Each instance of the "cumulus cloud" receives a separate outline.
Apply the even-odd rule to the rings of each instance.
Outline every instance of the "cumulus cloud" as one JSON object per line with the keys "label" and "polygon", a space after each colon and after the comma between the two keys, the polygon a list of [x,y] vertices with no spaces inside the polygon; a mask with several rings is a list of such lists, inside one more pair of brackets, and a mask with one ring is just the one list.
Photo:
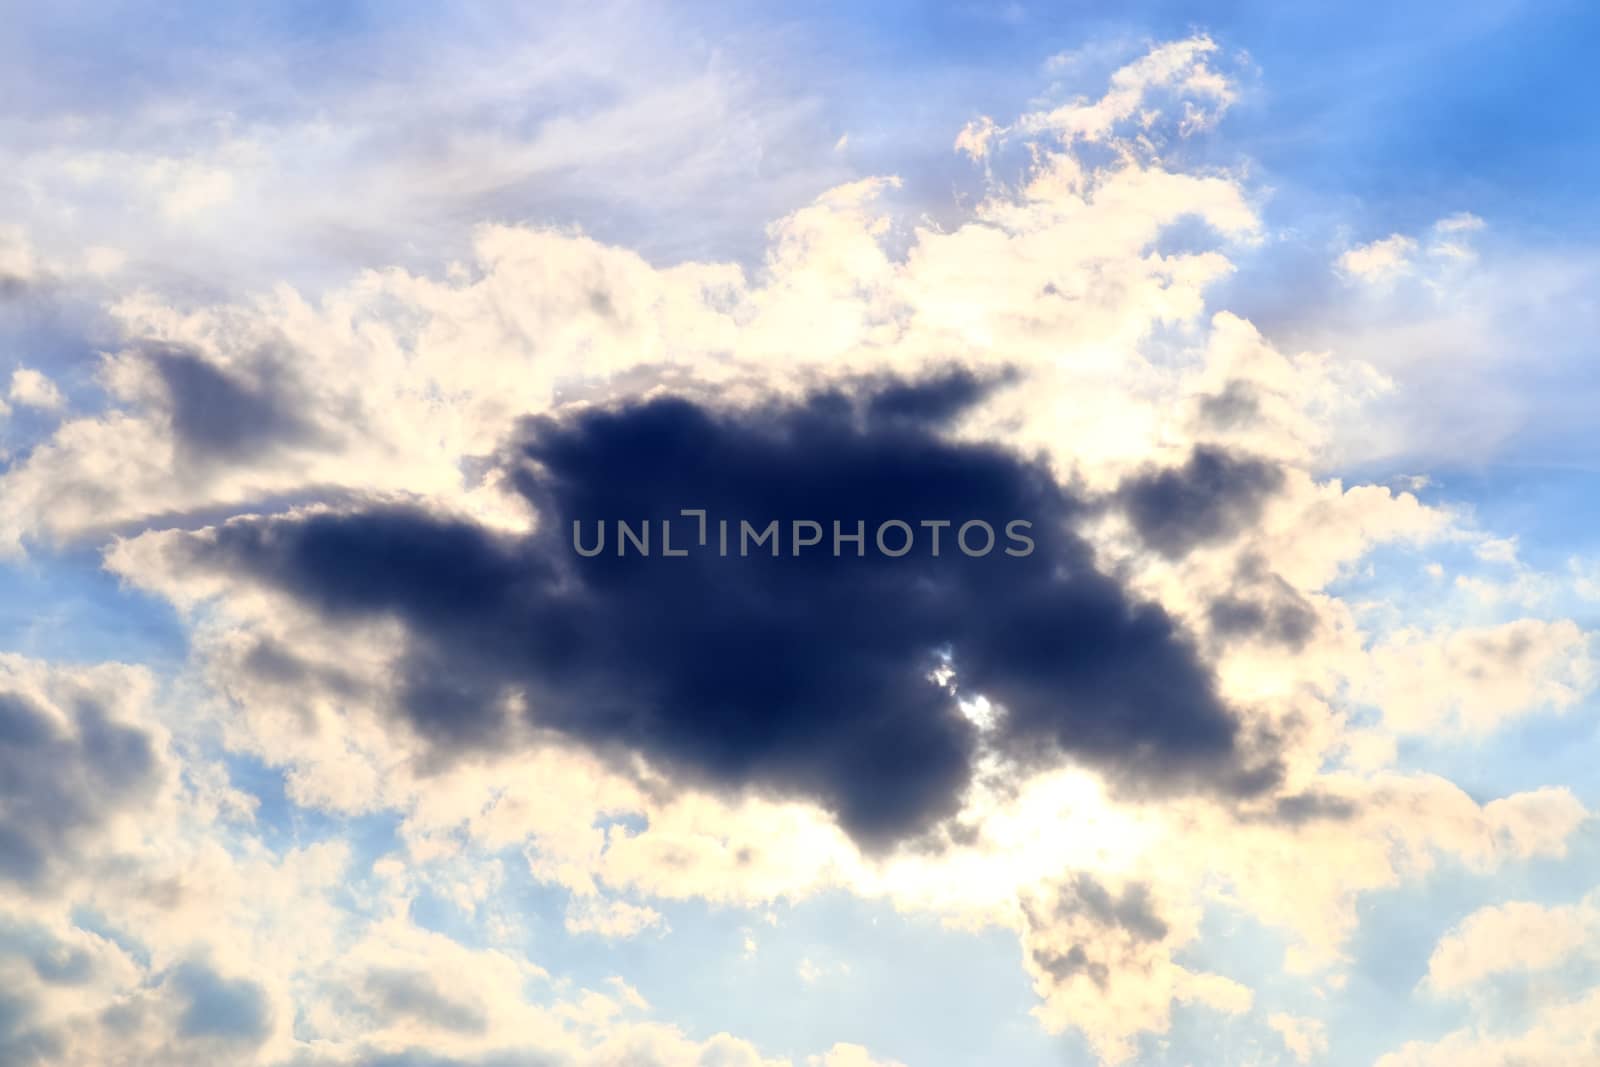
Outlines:
{"label": "cumulus cloud", "polygon": [[1072,1024],[1083,1031],[1103,1063],[1121,1063],[1133,1057],[1139,1033],[1167,1031],[1173,1002],[1196,1003],[1234,1015],[1248,1010],[1252,1000],[1250,989],[1221,975],[1191,971],[1173,960],[1175,949],[1195,936],[1196,914],[1187,903],[1164,907],[1153,898],[1150,884],[1133,881],[1113,889],[1085,874],[1054,884],[1037,898],[1024,899],[1026,967],[1043,1002],[1034,1012],[1049,1030],[1059,1031]]}
{"label": "cumulus cloud", "polygon": [[810,1057],[807,1061],[807,1067],[905,1067],[898,1061],[874,1058],[864,1046],[847,1043],[839,1043],[820,1056]]}
{"label": "cumulus cloud", "polygon": [[[176,773],[168,736],[156,721],[148,679],[126,667],[56,669],[14,657],[2,657],[7,696],[0,708],[0,780],[29,787],[28,794],[0,792],[9,864],[21,840],[50,863],[4,871],[13,890],[0,899],[0,1054],[7,1062],[89,1067],[106,1063],[200,1065],[218,1063],[289,1065],[422,1062],[443,1064],[542,1063],[589,1067],[623,1063],[671,1067],[715,1061],[773,1067],[793,1061],[765,1056],[752,1043],[726,1034],[698,1038],[649,1017],[650,1006],[627,984],[616,980],[597,991],[559,984],[519,953],[469,948],[411,921],[414,885],[402,865],[383,861],[370,873],[356,868],[347,847],[330,841],[274,852],[241,820],[219,813],[217,794],[193,761]],[[44,774],[57,774],[75,793],[68,800],[38,787]],[[846,1063],[875,1061],[856,1045],[824,1051]],[[367,895],[371,911],[337,906],[336,896],[353,891]],[[115,802],[139,816],[123,820],[108,810]]]}
{"label": "cumulus cloud", "polygon": [[235,369],[221,367],[197,353],[174,347],[155,347],[144,352],[161,394],[159,405],[164,406],[176,447],[191,460],[225,462],[303,439],[312,432],[298,413],[305,403],[278,381],[290,365],[288,360],[271,356],[257,360],[256,381]]}
{"label": "cumulus cloud", "polygon": [[1095,101],[1080,97],[1054,107],[1024,114],[1010,127],[999,127],[987,115],[968,124],[956,140],[955,148],[979,160],[985,157],[996,140],[1013,134],[1035,136],[1047,133],[1066,142],[1102,143],[1113,139],[1124,125],[1139,120],[1145,136],[1165,108],[1179,135],[1186,136],[1215,124],[1237,98],[1234,82],[1211,64],[1220,48],[1207,36],[1159,44],[1111,74],[1109,91]]}
{"label": "cumulus cloud", "polygon": [[1118,493],[1136,532],[1148,547],[1166,556],[1180,556],[1195,547],[1233,535],[1259,518],[1265,498],[1283,486],[1283,475],[1275,466],[1246,457],[1232,456],[1213,447],[1197,447],[1182,468],[1145,472],[1126,481]]}
{"label": "cumulus cloud", "polygon": [[[1514,1063],[1535,1063],[1571,1067],[1591,1062],[1600,1054],[1600,989],[1580,984],[1576,991],[1558,981],[1530,982],[1523,997],[1509,998],[1492,983],[1518,979],[1537,979],[1567,961],[1600,957],[1600,908],[1593,894],[1572,905],[1545,905],[1520,900],[1487,906],[1471,913],[1442,937],[1430,957],[1424,986],[1433,995],[1473,1000],[1477,1022],[1432,1041],[1413,1041],[1379,1059],[1377,1067],[1443,1067],[1447,1064],[1490,1067]],[[1524,1006],[1510,1018],[1488,1009],[1500,1001]]]}
{"label": "cumulus cloud", "polygon": [[1429,989],[1444,996],[1460,995],[1496,975],[1541,972],[1575,955],[1600,951],[1600,900],[1589,899],[1575,905],[1550,907],[1528,902],[1514,902],[1482,908],[1467,916],[1441,939],[1431,955],[1425,980]]}
{"label": "cumulus cloud", "polygon": [[41,372],[32,368],[20,367],[13,371],[9,391],[10,401],[24,406],[56,411],[64,405],[65,399],[56,384]]}
{"label": "cumulus cloud", "polygon": [[[598,747],[623,746],[695,780],[818,799],[861,841],[896,841],[956,812],[971,774],[978,736],[955,702],[981,694],[1005,711],[994,744],[1033,761],[1050,745],[1146,792],[1203,783],[1227,793],[1258,793],[1276,780],[1270,752],[1255,752],[1181,633],[1157,606],[1135,602],[1099,571],[1069,525],[1076,503],[1042,467],[990,446],[945,441],[937,431],[978,395],[975,381],[964,375],[917,385],[892,384],[816,393],[798,402],[727,412],[670,399],[531,422],[516,448],[514,478],[539,515],[536,532],[520,540],[406,507],[315,513],[265,522],[238,520],[188,539],[182,549],[190,567],[246,574],[303,600],[327,617],[402,619],[410,642],[399,667],[402,710],[417,732],[443,749],[504,743],[506,708],[524,705],[526,722]],[[1153,518],[1166,540],[1215,536],[1218,520],[1199,489]],[[615,521],[655,525],[657,557],[627,549]],[[1133,497],[1141,520],[1169,504],[1161,484]],[[993,543],[1017,519],[1035,532],[1028,548]],[[659,523],[675,523],[684,559],[662,558],[670,549]],[[752,550],[746,532],[775,522],[777,539]],[[806,551],[795,522],[817,523],[819,547]],[[981,556],[963,529],[970,522],[989,524]],[[688,506],[708,513],[703,546],[694,520],[678,514]],[[943,664],[952,674],[943,686],[928,677]],[[723,555],[725,521],[736,543]]]}
{"label": "cumulus cloud", "polygon": [[31,241],[21,227],[14,224],[0,226],[0,300],[20,294],[37,280],[41,268]]}
{"label": "cumulus cloud", "polygon": [[1448,273],[1476,259],[1476,253],[1472,245],[1472,235],[1485,228],[1484,220],[1474,215],[1464,212],[1438,219],[1420,238],[1399,233],[1364,244],[1354,246],[1341,253],[1335,263],[1337,270],[1351,281],[1378,287],[1392,286],[1402,278],[1417,276],[1430,286],[1439,287],[1445,283]]}
{"label": "cumulus cloud", "polygon": [[261,987],[247,978],[230,979],[219,974],[203,963],[190,961],[180,965],[166,979],[181,1000],[182,1008],[178,1021],[178,1032],[181,1037],[193,1039],[210,1039],[223,1046],[237,1045],[248,1049],[263,1042],[271,1032],[271,1006]]}
{"label": "cumulus cloud", "polygon": [[64,706],[37,689],[23,660],[0,659],[0,881],[9,882],[15,892],[45,892],[62,873],[61,868],[153,797],[167,772],[160,751],[163,742],[159,733],[122,720],[93,690],[63,692]]}
{"label": "cumulus cloud", "polygon": [[1268,1026],[1280,1035],[1285,1047],[1298,1063],[1310,1063],[1327,1052],[1328,1044],[1325,1024],[1319,1020],[1280,1012],[1268,1016]]}
{"label": "cumulus cloud", "polygon": [[1343,252],[1337,262],[1339,269],[1354,279],[1372,283],[1385,282],[1409,271],[1418,247],[1416,239],[1400,234],[1393,235]]}
{"label": "cumulus cloud", "polygon": [[633,937],[646,930],[662,926],[662,916],[655,909],[621,900],[611,900],[588,896],[575,896],[567,911],[564,926],[569,933],[590,934],[609,939],[619,939]]}
{"label": "cumulus cloud", "polygon": [[1471,1029],[1456,1030],[1435,1042],[1412,1042],[1380,1058],[1375,1067],[1503,1067],[1507,1064],[1534,1063],[1551,1067],[1585,1067],[1600,1053],[1600,991],[1593,991],[1583,997],[1543,1008],[1529,1028],[1520,1032],[1504,1033]]}
{"label": "cumulus cloud", "polygon": [[1404,732],[1425,732],[1446,724],[1476,734],[1488,733],[1510,720],[1542,710],[1562,711],[1573,706],[1594,688],[1594,668],[1590,653],[1591,636],[1569,620],[1522,619],[1492,627],[1473,627],[1429,633],[1407,628],[1372,648],[1372,671],[1362,679],[1363,695],[1382,709],[1387,723]]}

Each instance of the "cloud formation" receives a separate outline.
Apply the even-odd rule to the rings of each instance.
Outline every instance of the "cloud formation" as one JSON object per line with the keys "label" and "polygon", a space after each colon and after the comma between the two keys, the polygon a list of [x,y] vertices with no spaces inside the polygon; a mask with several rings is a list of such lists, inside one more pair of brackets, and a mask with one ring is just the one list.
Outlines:
{"label": "cloud formation", "polygon": [[164,771],[151,734],[137,727],[117,721],[87,693],[62,710],[39,702],[26,692],[0,687],[0,880],[23,892],[43,892],[60,865],[90,843],[113,817],[150,799],[160,784]]}
{"label": "cloud formation", "polygon": [[[598,748],[639,752],[694,781],[816,799],[862,842],[887,843],[921,832],[958,811],[981,740],[958,704],[982,696],[1003,711],[989,743],[1010,758],[1038,765],[1053,750],[1091,764],[1137,793],[1209,788],[1230,796],[1262,793],[1278,778],[1269,745],[1249,738],[1181,630],[1157,605],[1139,602],[1099,569],[1071,524],[1080,503],[1042,465],[995,446],[949,440],[942,431],[984,392],[977,380],[964,373],[919,384],[871,382],[733,410],[667,397],[528,421],[511,453],[512,478],[535,511],[535,531],[517,538],[405,505],[232,521],[187,540],[191,567],[247,575],[297,598],[330,619],[391,617],[405,625],[399,703],[417,733],[445,751],[505,743],[509,716]],[[675,523],[683,558],[644,554],[619,539],[580,554],[593,523]],[[976,520],[999,532],[1016,519],[1031,524],[1034,549],[968,554],[962,524]],[[1191,515],[1181,505],[1160,515],[1162,537],[1214,537],[1219,520],[1207,504]],[[888,554],[865,541],[898,520],[918,543],[907,553],[892,535]],[[810,553],[787,540],[796,520],[816,522],[821,546]],[[784,541],[750,549],[744,524],[762,528],[777,519]],[[692,545],[696,520],[679,515],[687,507],[708,513],[707,548]],[[721,520],[732,522],[741,546],[727,557],[716,550]]]}
{"label": "cloud formation", "polygon": [[[723,1033],[719,997],[680,1030],[621,979],[578,981],[596,960],[641,959],[664,944],[680,1008],[691,959],[733,924],[774,923],[722,979],[757,989],[769,961],[792,996],[797,967],[816,1003],[872,970],[847,941],[783,958],[785,929],[849,896],[923,928],[1015,934],[1039,1025],[1110,1063],[1179,1054],[1195,1033],[1246,1033],[1267,1058],[1344,1052],[1342,1027],[1314,1016],[1368,960],[1359,933],[1368,895],[1581,857],[1590,795],[1516,774],[1457,787],[1413,751],[1417,734],[1444,747],[1548,710],[1576,711],[1592,689],[1588,635],[1577,622],[1504,616],[1509,596],[1443,625],[1441,605],[1386,584],[1423,543],[1444,557],[1464,543],[1532,589],[1556,587],[1415,478],[1351,474],[1350,455],[1391,457],[1411,425],[1385,408],[1411,352],[1453,355],[1507,286],[1476,262],[1473,215],[1315,259],[1345,304],[1394,315],[1395,331],[1359,336],[1256,324],[1219,306],[1288,244],[1265,186],[1197,139],[1246,93],[1232,73],[1245,58],[1202,36],[1117,57],[1103,96],[1053,86],[1008,124],[980,119],[957,142],[986,182],[976,198],[920,216],[926,181],[845,173],[877,134],[820,130],[805,108],[727,107],[740,79],[726,69],[654,93],[602,71],[582,117],[547,119],[548,99],[495,107],[498,94],[551,92],[586,60],[519,53],[460,80],[420,56],[423,109],[400,120],[363,98],[336,130],[287,110],[245,129],[178,115],[168,145],[138,146],[163,121],[144,117],[104,150],[29,151],[6,181],[38,191],[41,239],[0,231],[0,300],[71,288],[101,304],[88,364],[14,376],[1,476],[0,551],[46,566],[102,546],[111,572],[177,607],[191,657],[154,699],[136,672],[13,671],[0,746],[18,795],[1,790],[0,1004],[2,1058],[81,1064],[459,1065],[776,1064],[866,1067],[862,1045],[753,1041]],[[521,217],[527,191],[577,190],[671,215],[757,243],[755,184],[789,191],[757,255],[685,260],[559,226],[463,223]],[[1467,920],[1435,952],[1438,993],[1552,974],[1547,952],[1504,958],[1484,947],[1496,937],[1552,938],[1570,925],[1510,910]],[[1413,1062],[1591,1051],[1581,994],[1538,1015],[1534,1036],[1477,1029],[1402,1051]],[[331,183],[344,218],[309,217],[307,146],[359,180]],[[797,125],[830,153],[819,168],[765,154],[770,134]],[[383,267],[331,283],[304,253],[313,238],[340,255]],[[177,247],[187,262],[222,264],[201,290],[151,270]],[[398,135],[408,144],[382,166],[359,167],[355,148]],[[969,556],[956,524],[984,519],[999,545]],[[743,520],[781,522],[772,545],[740,552]],[[610,538],[593,558],[574,549],[572,522]],[[898,556],[874,536],[898,520],[916,545]],[[1028,519],[1032,552],[1006,555],[1011,518]],[[1243,917],[1255,932],[1234,950],[1215,931]],[[619,521],[653,549],[618,555]],[[716,551],[721,518],[734,521],[732,554]],[[710,183],[715,211],[685,204]],[[684,508],[706,509],[708,545]]]}

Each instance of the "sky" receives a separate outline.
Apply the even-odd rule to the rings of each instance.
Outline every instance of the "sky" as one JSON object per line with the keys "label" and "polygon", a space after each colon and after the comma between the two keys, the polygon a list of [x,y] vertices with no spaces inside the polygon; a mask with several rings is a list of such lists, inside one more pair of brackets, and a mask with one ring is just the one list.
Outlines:
{"label": "sky", "polygon": [[[1009,3],[753,4],[5,4],[0,77],[0,1065],[342,1067],[1272,1067],[1583,1067],[1600,1061],[1599,505],[1600,214],[1590,193],[1600,158],[1588,63],[1600,11],[1564,1],[1536,4]],[[993,549],[969,552],[967,522],[989,523]],[[777,536],[741,552],[741,523]]]}

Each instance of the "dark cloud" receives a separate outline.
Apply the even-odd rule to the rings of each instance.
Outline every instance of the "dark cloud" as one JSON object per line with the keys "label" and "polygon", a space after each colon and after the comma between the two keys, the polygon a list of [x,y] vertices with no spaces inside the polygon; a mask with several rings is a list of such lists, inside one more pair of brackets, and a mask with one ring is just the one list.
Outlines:
{"label": "dark cloud", "polygon": [[1104,988],[1109,981],[1110,969],[1105,963],[1091,960],[1083,945],[1075,944],[1065,952],[1048,949],[1034,949],[1031,954],[1035,963],[1058,983],[1064,983],[1076,975],[1085,974],[1098,986]]}
{"label": "dark cloud", "polygon": [[924,423],[936,427],[946,423],[970,407],[976,397],[1000,384],[1014,380],[1014,373],[1007,372],[991,380],[986,380],[963,368],[952,368],[935,377],[920,381],[886,380],[866,395],[866,411],[869,419],[882,422],[901,420]]}
{"label": "dark cloud", "polygon": [[185,1004],[179,1020],[179,1032],[185,1038],[215,1038],[251,1045],[258,1045],[269,1036],[271,1028],[271,1007],[261,986],[247,979],[226,979],[205,964],[190,961],[175,969],[168,981]]}
{"label": "dark cloud", "polygon": [[29,1067],[36,1064],[44,1065],[61,1062],[62,1042],[59,1034],[31,1025],[32,1021],[38,1013],[39,1007],[33,999],[0,988],[0,1063],[10,1067]]}
{"label": "dark cloud", "polygon": [[160,777],[160,767],[149,735],[133,727],[112,722],[98,705],[85,701],[72,710],[70,729],[64,731],[47,711],[19,694],[0,693],[0,881],[31,889],[42,887],[59,862],[76,850],[81,840],[118,810],[139,803],[153,791]]}
{"label": "dark cloud", "polygon": [[93,959],[84,950],[65,944],[42,927],[0,920],[0,959],[7,957],[21,957],[40,979],[49,985],[70,986],[84,984],[94,973]]}
{"label": "dark cloud", "polygon": [[1155,914],[1148,885],[1141,883],[1130,884],[1116,897],[1090,875],[1080,874],[1064,888],[1057,902],[1057,915],[1063,918],[1081,914],[1088,916],[1103,926],[1118,928],[1126,932],[1136,941],[1159,941],[1167,936],[1169,926]]}
{"label": "dark cloud", "polygon": [[1317,791],[1311,791],[1279,797],[1272,808],[1272,820],[1283,824],[1296,827],[1317,822],[1345,822],[1354,818],[1362,812],[1360,806],[1351,799]]}
{"label": "dark cloud", "polygon": [[[1042,912],[1031,904],[1023,907],[1029,931],[1042,931],[1085,917],[1099,930],[1116,934],[1135,944],[1160,941],[1168,936],[1170,926],[1156,913],[1148,884],[1133,882],[1116,895],[1090,875],[1080,874],[1056,887],[1055,906]],[[1079,942],[1064,951],[1046,946],[1032,947],[1030,954],[1035,963],[1056,982],[1062,983],[1081,973],[1103,989],[1109,981],[1112,972],[1108,964],[1094,958],[1086,946]]]}
{"label": "dark cloud", "polygon": [[1200,545],[1232,537],[1259,518],[1266,500],[1282,487],[1284,474],[1277,466],[1253,458],[1236,456],[1213,446],[1197,446],[1183,467],[1149,470],[1127,480],[1118,489],[1117,498],[1140,537],[1150,549],[1170,558],[1179,558]]}
{"label": "dark cloud", "polygon": [[1208,611],[1208,618],[1213,632],[1226,638],[1248,638],[1279,644],[1294,650],[1302,649],[1315,633],[1318,623],[1316,613],[1303,598],[1291,591],[1289,595],[1256,599],[1230,595],[1219,598],[1212,603]]}
{"label": "dark cloud", "polygon": [[486,1032],[488,1018],[479,1006],[454,999],[442,992],[430,976],[407,971],[381,970],[369,973],[365,980],[366,991],[376,1012],[385,1023],[391,1023],[398,1017],[417,1019],[435,1027],[460,1033],[475,1034]]}
{"label": "dark cloud", "polygon": [[[736,411],[669,397],[525,422],[508,460],[516,483],[540,516],[537,532],[519,539],[408,506],[234,521],[191,541],[196,564],[246,573],[289,592],[331,620],[396,618],[410,634],[399,682],[405,718],[443,754],[503,743],[507,699],[521,697],[534,724],[605,752],[642,752],[681,779],[818,800],[863,844],[888,843],[922,831],[955,811],[970,777],[979,738],[955,698],[982,694],[1006,710],[993,741],[1016,761],[1058,761],[1063,753],[1100,767],[1125,789],[1254,792],[1275,782],[1275,764],[1257,757],[1191,646],[1159,606],[1137,602],[1093,565],[1090,550],[1069,528],[1081,507],[1044,466],[988,444],[951,442],[940,430],[984,389],[971,375],[949,375],[921,385],[875,381]],[[872,546],[873,531],[886,520],[987,520],[999,533],[1012,518],[1032,521],[1033,553],[965,556],[947,528],[937,557],[923,528],[916,551],[891,559]],[[674,520],[674,543],[690,555],[663,559],[658,528],[652,555],[579,557],[571,541],[572,522]],[[738,520],[784,522],[782,556],[737,554]],[[823,546],[793,556],[786,523],[803,518],[825,524]],[[862,554],[832,555],[832,520],[868,531]],[[705,508],[711,520],[707,548],[696,546],[697,520],[679,517],[680,508]],[[731,519],[735,539],[730,557],[718,555],[717,518]],[[933,684],[928,674],[945,661],[955,673],[950,687]]]}
{"label": "dark cloud", "polygon": [[1290,584],[1268,568],[1264,560],[1254,555],[1247,555],[1237,568],[1232,589],[1212,602],[1207,612],[1211,633],[1225,640],[1246,640],[1280,645],[1294,651],[1301,650],[1315,635],[1321,623],[1314,606]]}
{"label": "dark cloud", "polygon": [[1199,401],[1199,413],[1203,424],[1214,429],[1228,430],[1241,428],[1255,421],[1260,416],[1260,401],[1257,388],[1248,382],[1235,379],[1228,381],[1221,392],[1202,396]]}
{"label": "dark cloud", "polygon": [[263,352],[250,375],[223,368],[197,352],[182,346],[148,346],[145,351],[165,391],[173,429],[179,444],[191,455],[210,458],[237,459],[264,448],[307,440],[315,436],[314,428],[300,415],[295,389],[287,379],[286,362]]}

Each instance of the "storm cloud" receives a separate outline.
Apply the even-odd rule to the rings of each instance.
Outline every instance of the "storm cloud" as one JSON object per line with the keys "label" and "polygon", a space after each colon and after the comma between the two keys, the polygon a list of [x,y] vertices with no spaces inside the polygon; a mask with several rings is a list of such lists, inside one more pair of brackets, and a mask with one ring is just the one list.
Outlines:
{"label": "storm cloud", "polygon": [[[874,380],[738,409],[672,396],[524,421],[503,463],[539,518],[535,532],[518,538],[407,505],[236,520],[188,541],[193,564],[245,573],[289,593],[330,620],[398,618],[409,636],[399,679],[403,717],[443,755],[504,742],[507,710],[601,752],[641,752],[680,779],[721,788],[747,788],[820,802],[863,845],[887,844],[925,830],[957,810],[982,742],[1025,764],[1073,758],[1101,768],[1120,787],[1144,790],[1205,789],[1235,795],[1260,791],[1276,781],[1276,764],[1256,750],[1189,642],[1160,606],[1139,602],[1098,569],[1071,524],[1083,505],[1040,463],[993,445],[950,440],[945,429],[986,387],[970,376],[956,373],[921,382]],[[686,507],[731,520],[865,524],[868,548],[738,555],[697,547]],[[1031,521],[1035,550],[1024,556],[958,552],[948,528],[941,553],[926,545],[895,559],[870,549],[872,531],[887,521]],[[608,550],[588,559],[573,550],[572,523],[674,521],[678,544],[697,548],[681,558]],[[986,742],[958,702],[981,695],[1004,711]]]}
{"label": "storm cloud", "polygon": [[1238,456],[1213,446],[1197,446],[1182,467],[1150,470],[1129,479],[1119,488],[1118,497],[1129,519],[1145,545],[1167,558],[1178,558],[1204,544],[1232,537],[1260,517],[1266,500],[1283,486],[1284,475],[1276,465],[1250,457]]}

